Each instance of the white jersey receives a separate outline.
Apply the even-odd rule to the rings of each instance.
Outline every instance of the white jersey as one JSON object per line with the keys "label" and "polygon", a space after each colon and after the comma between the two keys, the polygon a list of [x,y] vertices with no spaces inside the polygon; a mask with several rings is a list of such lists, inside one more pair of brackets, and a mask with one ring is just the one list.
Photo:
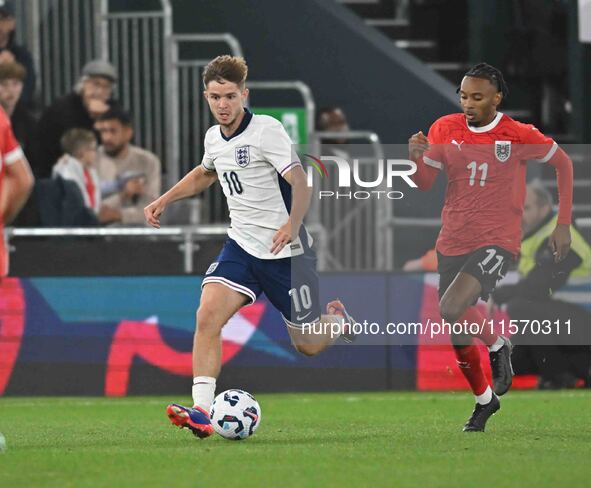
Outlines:
{"label": "white jersey", "polygon": [[298,238],[276,255],[271,253],[272,239],[278,229],[287,223],[291,206],[291,186],[282,178],[289,170],[301,164],[288,135],[279,121],[267,115],[254,115],[247,110],[240,126],[229,139],[222,134],[219,124],[208,129],[205,138],[205,151],[202,164],[207,170],[216,171],[228,204],[231,222],[228,235],[252,256],[263,259],[275,259],[295,256],[304,252],[301,239],[305,239],[304,246],[311,246],[311,238],[303,226]]}

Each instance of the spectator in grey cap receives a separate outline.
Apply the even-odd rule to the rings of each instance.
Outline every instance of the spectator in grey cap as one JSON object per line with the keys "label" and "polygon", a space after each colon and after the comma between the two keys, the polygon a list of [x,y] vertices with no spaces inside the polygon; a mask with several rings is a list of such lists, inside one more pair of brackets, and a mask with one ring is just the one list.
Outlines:
{"label": "spectator in grey cap", "polygon": [[23,89],[21,97],[21,101],[24,105],[29,106],[33,100],[35,88],[36,76],[32,56],[26,47],[16,44],[15,39],[15,29],[16,25],[15,10],[15,2],[7,0],[0,0],[0,63],[12,63],[16,62],[22,65],[25,69],[26,76],[25,76]]}
{"label": "spectator in grey cap", "polygon": [[94,126],[96,119],[110,108],[119,106],[112,98],[113,89],[118,77],[115,67],[107,61],[99,60],[94,60],[89,62],[83,67],[81,75],[72,92],[57,100],[44,111],[39,122],[37,143],[32,164],[34,174],[39,178],[46,178],[50,176],[52,167],[61,155],[60,139],[67,130],[73,128],[81,128],[94,131]]}

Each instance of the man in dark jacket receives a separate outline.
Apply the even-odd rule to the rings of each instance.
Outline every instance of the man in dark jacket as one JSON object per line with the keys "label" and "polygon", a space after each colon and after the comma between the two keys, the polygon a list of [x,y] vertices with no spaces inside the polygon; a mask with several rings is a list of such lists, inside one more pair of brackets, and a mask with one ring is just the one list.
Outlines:
{"label": "man in dark jacket", "polygon": [[[555,389],[575,386],[577,378],[583,379],[586,386],[591,387],[591,315],[580,305],[559,299],[555,293],[569,281],[588,281],[591,277],[591,247],[573,225],[570,230],[572,238],[571,249],[565,259],[557,263],[548,244],[548,239],[555,225],[557,217],[553,212],[552,197],[546,189],[536,184],[529,184],[527,190],[522,225],[524,233],[518,267],[521,278],[517,284],[497,287],[491,297],[496,304],[507,304],[507,311],[514,324],[519,326],[519,332],[512,337],[515,345],[512,360],[515,374],[536,374],[540,376],[539,389]],[[548,325],[553,334],[541,333],[542,327],[548,330]],[[540,324],[540,332],[536,327]]]}
{"label": "man in dark jacket", "polygon": [[50,176],[52,167],[62,154],[60,139],[67,130],[73,128],[82,128],[94,131],[95,120],[112,106],[118,106],[111,98],[115,82],[117,81],[117,74],[114,66],[103,60],[94,60],[84,66],[81,77],[75,87],[73,92],[55,101],[42,115],[38,125],[38,135],[37,146],[32,166],[35,175],[40,178],[46,178]]}

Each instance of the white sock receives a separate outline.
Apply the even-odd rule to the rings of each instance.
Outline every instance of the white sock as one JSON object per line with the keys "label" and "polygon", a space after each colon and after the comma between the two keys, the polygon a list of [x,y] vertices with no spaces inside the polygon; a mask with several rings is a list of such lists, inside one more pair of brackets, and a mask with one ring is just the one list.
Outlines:
{"label": "white sock", "polygon": [[193,379],[192,394],[194,405],[200,407],[209,413],[212,402],[214,398],[216,385],[216,378],[204,376],[198,376]]}
{"label": "white sock", "polygon": [[475,396],[476,402],[482,405],[489,404],[492,399],[492,391],[489,385],[486,389],[481,395],[477,395]]}
{"label": "white sock", "polygon": [[496,352],[502,348],[505,344],[503,337],[499,335],[496,340],[492,345],[487,348],[491,352]]}

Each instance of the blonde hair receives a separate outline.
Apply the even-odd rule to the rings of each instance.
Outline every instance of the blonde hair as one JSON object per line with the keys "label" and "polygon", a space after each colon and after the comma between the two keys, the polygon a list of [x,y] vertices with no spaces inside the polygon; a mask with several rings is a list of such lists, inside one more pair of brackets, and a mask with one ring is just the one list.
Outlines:
{"label": "blonde hair", "polygon": [[92,131],[81,128],[72,128],[63,135],[60,140],[61,145],[64,152],[74,157],[77,157],[81,151],[92,144],[96,144],[96,136]]}
{"label": "blonde hair", "polygon": [[212,81],[223,83],[227,81],[235,83],[242,88],[244,87],[248,72],[248,68],[244,58],[227,55],[223,55],[217,57],[208,63],[203,72],[203,83],[206,90],[208,85]]}

